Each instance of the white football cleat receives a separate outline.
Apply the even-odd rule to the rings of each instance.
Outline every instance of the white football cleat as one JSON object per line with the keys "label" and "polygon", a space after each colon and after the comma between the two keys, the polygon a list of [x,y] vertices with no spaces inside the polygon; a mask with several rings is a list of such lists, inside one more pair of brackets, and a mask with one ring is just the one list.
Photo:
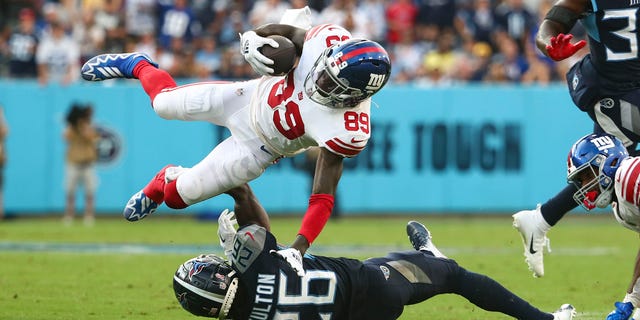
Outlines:
{"label": "white football cleat", "polygon": [[523,241],[525,261],[535,277],[541,277],[544,275],[543,252],[545,245],[550,253],[551,252],[549,239],[545,236],[550,227],[542,216],[539,204],[535,210],[523,210],[513,215],[513,226],[520,232]]}
{"label": "white football cleat", "polygon": [[554,317],[554,320],[572,320],[573,318],[576,314],[575,308],[570,304],[562,304],[559,309],[553,313]]}

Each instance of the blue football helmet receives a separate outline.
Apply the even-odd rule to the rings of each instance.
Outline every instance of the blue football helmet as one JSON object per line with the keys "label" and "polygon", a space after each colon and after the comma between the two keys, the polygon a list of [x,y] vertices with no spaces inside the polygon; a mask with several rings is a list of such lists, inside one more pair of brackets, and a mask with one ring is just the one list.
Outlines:
{"label": "blue football helmet", "polygon": [[228,263],[221,257],[211,254],[204,254],[191,259],[180,265],[174,275],[173,282],[173,286],[176,297],[183,308],[193,314],[199,316],[226,319],[229,315],[238,287],[238,279],[236,273]]}
{"label": "blue football helmet", "polygon": [[327,48],[316,61],[306,78],[304,83],[305,91],[312,100],[322,105],[333,108],[349,108],[354,106],[378,92],[389,80],[391,69],[391,64],[389,56],[384,48],[374,41],[359,39],[351,39],[344,42],[339,42]]}
{"label": "blue football helmet", "polygon": [[578,140],[572,147],[569,153],[567,162],[568,172],[568,182],[574,184],[578,189],[573,197],[576,202],[587,210],[590,210],[596,207],[603,208],[608,206],[613,199],[613,191],[615,174],[623,159],[629,156],[628,151],[620,140],[614,136],[609,134],[589,134]]}

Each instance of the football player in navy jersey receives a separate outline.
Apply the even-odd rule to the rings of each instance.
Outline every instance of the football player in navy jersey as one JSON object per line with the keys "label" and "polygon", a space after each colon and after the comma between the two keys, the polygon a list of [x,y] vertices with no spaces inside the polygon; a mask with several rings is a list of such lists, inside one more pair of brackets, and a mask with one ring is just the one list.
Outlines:
{"label": "football player in navy jersey", "polygon": [[[276,238],[269,230],[269,222],[267,214],[252,194],[248,191],[231,195],[236,199],[235,213],[226,211],[219,217],[219,231],[220,241],[231,262],[212,254],[202,255],[189,260],[178,267],[173,279],[175,295],[183,308],[195,315],[225,319],[398,319],[402,313],[404,306],[421,302],[439,294],[453,293],[464,297],[477,306],[488,311],[500,312],[518,319],[545,320],[571,320],[576,312],[570,304],[564,304],[554,313],[542,312],[489,277],[469,271],[443,255],[432,243],[429,231],[420,223],[412,221],[407,224],[407,234],[415,250],[389,253],[386,257],[373,258],[362,261],[346,258],[335,258],[305,254],[299,263],[303,264],[305,272],[301,277],[281,256],[273,254],[279,248]],[[236,232],[234,226],[236,222],[241,226]],[[251,194],[240,199],[236,195]]]}
{"label": "football player in navy jersey", "polygon": [[[640,42],[638,36],[640,21],[637,17],[640,7],[640,2],[624,0],[558,0],[548,12],[539,29],[536,39],[537,47],[546,55],[557,62],[573,55],[587,44],[585,40],[575,41],[569,32],[578,20],[586,28],[588,36],[589,53],[570,68],[566,76],[570,96],[577,107],[588,114],[594,122],[594,133],[608,133],[620,139],[631,155],[637,155],[636,147],[640,137],[640,65],[638,46]],[[573,198],[577,190],[574,184],[569,184],[556,195],[534,209],[521,211],[513,215],[513,224],[519,231],[523,239],[525,260],[534,277],[544,276],[543,249],[548,243],[547,232],[553,226],[568,212],[579,206]],[[587,206],[595,207],[599,204],[592,199],[586,198]]]}

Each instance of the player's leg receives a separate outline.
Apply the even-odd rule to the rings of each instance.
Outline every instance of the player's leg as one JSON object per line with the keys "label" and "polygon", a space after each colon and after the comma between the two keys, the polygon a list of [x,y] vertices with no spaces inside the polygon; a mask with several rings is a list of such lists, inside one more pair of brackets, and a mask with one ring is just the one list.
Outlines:
{"label": "player's leg", "polygon": [[205,121],[232,129],[233,124],[229,124],[229,119],[237,113],[246,108],[245,114],[247,118],[239,125],[245,130],[252,128],[248,111],[252,95],[260,80],[256,79],[251,81],[233,82],[203,82],[166,89],[159,92],[156,96],[152,96],[152,103],[155,113],[165,119],[191,121]]}
{"label": "player's leg", "polygon": [[158,206],[164,202],[169,208],[180,209],[218,195],[235,187],[240,186],[260,176],[268,166],[274,163],[275,157],[275,152],[265,152],[262,143],[257,137],[239,142],[236,136],[232,135],[217,146],[202,160],[191,168],[183,168],[170,165],[165,167],[140,191],[131,197],[123,213],[126,219],[130,221],[137,221],[154,212]]}
{"label": "player's leg", "polygon": [[72,224],[75,213],[75,194],[77,190],[79,183],[79,172],[76,165],[71,163],[67,163],[65,167],[65,209],[63,219],[64,224]]}
{"label": "player's leg", "polygon": [[82,173],[82,177],[84,189],[84,216],[83,218],[84,224],[89,226],[94,224],[95,220],[95,194],[97,186],[97,178],[94,165],[90,165],[85,167]]}
{"label": "player's leg", "polygon": [[578,190],[573,184],[569,184],[556,195],[543,204],[536,207],[536,209],[520,211],[513,215],[513,225],[519,232],[521,236],[524,250],[525,261],[535,277],[542,277],[544,274],[543,253],[545,245],[550,252],[549,245],[549,240],[546,233],[569,211],[576,208],[577,204],[573,198],[574,193]]}
{"label": "player's leg", "polygon": [[371,285],[369,298],[373,299],[372,310],[386,309],[385,300],[389,304],[392,311],[400,303],[404,305],[417,303],[428,299],[436,295],[451,293],[460,295],[484,310],[504,313],[518,319],[526,319],[571,320],[574,314],[573,306],[564,305],[554,313],[543,312],[507,289],[496,281],[486,276],[471,272],[459,266],[454,260],[435,256],[433,252],[440,252],[431,241],[431,235],[426,227],[416,222],[410,222],[407,227],[407,232],[412,244],[418,251],[391,253],[383,258],[369,259],[364,262],[367,267],[369,277],[368,281]]}

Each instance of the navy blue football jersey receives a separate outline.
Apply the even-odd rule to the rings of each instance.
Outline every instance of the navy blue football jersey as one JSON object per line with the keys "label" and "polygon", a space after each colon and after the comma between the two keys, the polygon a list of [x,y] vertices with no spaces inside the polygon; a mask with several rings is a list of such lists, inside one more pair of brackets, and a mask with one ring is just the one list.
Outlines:
{"label": "navy blue football jersey", "polygon": [[256,225],[249,225],[238,230],[234,243],[234,249],[231,260],[233,266],[239,273],[240,284],[246,300],[243,308],[234,308],[238,319],[349,319],[351,295],[358,295],[357,288],[367,288],[357,284],[361,279],[359,270],[362,266],[361,261],[344,258],[317,258],[307,254],[304,260],[305,276],[301,277],[283,260],[272,255],[270,251],[279,249],[275,237],[264,228]]}
{"label": "navy blue football jersey", "polygon": [[373,258],[362,261],[346,258],[335,258],[305,254],[303,263],[306,274],[301,277],[287,263],[271,254],[270,251],[279,249],[275,237],[264,228],[257,225],[249,225],[239,229],[235,238],[231,262],[239,277],[239,289],[231,311],[233,319],[262,319],[347,320],[351,319],[384,320],[397,319],[401,315],[405,305],[421,302],[437,294],[454,292],[459,282],[455,279],[467,273],[454,260],[434,257],[431,253],[413,250],[389,253],[386,257]]}
{"label": "navy blue football jersey", "polygon": [[638,18],[640,7],[640,1],[634,0],[591,0],[592,11],[581,20],[588,33],[591,57],[592,62],[595,68],[601,75],[614,81],[627,82],[637,82],[640,71],[640,60],[638,47],[640,43],[638,31],[640,27],[640,22]]}

